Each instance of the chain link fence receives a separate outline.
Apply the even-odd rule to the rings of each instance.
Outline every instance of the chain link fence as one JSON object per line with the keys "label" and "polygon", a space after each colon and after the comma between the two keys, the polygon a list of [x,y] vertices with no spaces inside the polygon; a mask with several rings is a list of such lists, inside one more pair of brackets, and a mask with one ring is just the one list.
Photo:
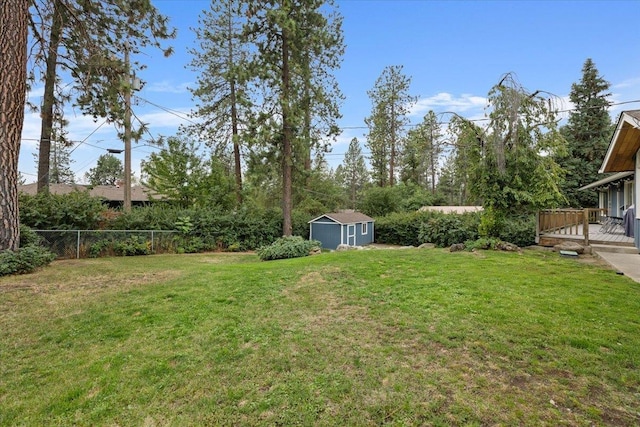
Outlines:
{"label": "chain link fence", "polygon": [[46,247],[60,259],[83,258],[110,255],[122,255],[117,249],[126,245],[146,248],[150,253],[174,253],[176,249],[176,238],[180,233],[176,231],[146,230],[34,230],[42,239],[42,246]]}

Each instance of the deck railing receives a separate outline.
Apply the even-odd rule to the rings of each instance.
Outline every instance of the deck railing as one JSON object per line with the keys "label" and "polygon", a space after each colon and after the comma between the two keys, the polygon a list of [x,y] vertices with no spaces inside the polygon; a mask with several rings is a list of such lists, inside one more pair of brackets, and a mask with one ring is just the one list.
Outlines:
{"label": "deck railing", "polygon": [[601,218],[606,209],[592,208],[586,209],[563,209],[543,210],[538,212],[537,225],[537,237],[544,233],[549,233],[573,236],[584,239],[585,245],[589,245],[589,224],[599,223]]}

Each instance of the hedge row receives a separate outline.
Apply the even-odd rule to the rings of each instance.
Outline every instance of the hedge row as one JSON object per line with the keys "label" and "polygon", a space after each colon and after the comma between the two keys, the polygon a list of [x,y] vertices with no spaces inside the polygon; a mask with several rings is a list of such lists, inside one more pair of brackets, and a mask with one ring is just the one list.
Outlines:
{"label": "hedge row", "polygon": [[[479,235],[478,231],[482,213],[445,214],[440,212],[411,212],[409,213],[396,213],[375,219],[375,241],[379,243],[409,246],[418,246],[423,243],[432,243],[438,246],[443,247],[478,239]],[[527,216],[513,217],[507,219],[497,237],[501,240],[523,247],[535,244],[535,218],[532,214]]]}

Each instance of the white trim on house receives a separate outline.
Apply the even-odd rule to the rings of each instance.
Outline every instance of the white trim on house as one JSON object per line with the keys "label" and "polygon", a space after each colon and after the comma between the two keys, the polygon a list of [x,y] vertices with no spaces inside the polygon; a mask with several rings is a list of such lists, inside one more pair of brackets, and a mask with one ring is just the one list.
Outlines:
{"label": "white trim on house", "polygon": [[634,182],[635,186],[635,194],[634,203],[636,204],[635,208],[636,214],[636,219],[640,219],[640,207],[637,205],[640,200],[640,149],[636,154],[635,174],[635,178]]}
{"label": "white trim on house", "polygon": [[[351,224],[347,224],[347,244],[350,246],[355,246],[356,244],[356,225],[357,224],[353,223]],[[353,240],[353,244],[352,245],[351,240]]]}
{"label": "white trim on house", "polygon": [[367,222],[363,222],[362,224],[361,222],[361,234],[363,235],[367,235],[368,233],[368,224]]}

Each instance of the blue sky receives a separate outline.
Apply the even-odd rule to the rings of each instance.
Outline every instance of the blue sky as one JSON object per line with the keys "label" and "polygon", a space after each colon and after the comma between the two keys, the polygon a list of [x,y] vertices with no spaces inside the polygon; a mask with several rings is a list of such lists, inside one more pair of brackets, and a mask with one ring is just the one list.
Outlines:
{"label": "blue sky", "polygon": [[[601,74],[611,85],[611,102],[628,102],[610,109],[615,119],[621,110],[640,109],[640,52],[637,48],[640,32],[637,20],[640,15],[640,1],[432,1],[410,0],[336,0],[338,9],[344,18],[343,29],[346,49],[341,68],[335,74],[345,98],[341,109],[343,116],[339,123],[344,130],[333,144],[333,151],[327,158],[332,168],[340,163],[350,140],[357,136],[364,148],[365,136],[364,118],[370,114],[371,106],[367,93],[386,66],[402,64],[404,73],[412,78],[411,93],[419,99],[409,119],[417,124],[430,109],[436,112],[453,111],[470,119],[483,117],[487,92],[507,72],[515,73],[520,83],[530,91],[543,90],[563,98],[562,108],[570,108],[568,97],[572,83],[579,81],[583,64],[587,58],[592,58]],[[186,49],[196,46],[192,27],[197,27],[200,11],[209,8],[210,0],[154,0],[155,7],[168,16],[178,31],[178,37],[170,43],[177,52],[165,59],[159,51],[135,59],[149,65],[139,76],[147,83],[137,96],[152,103],[139,101],[133,112],[148,126],[153,137],[174,135],[194,104],[187,88],[194,84],[197,75],[186,67],[191,58]],[[81,183],[85,173],[108,148],[123,148],[113,126],[102,125],[68,107],[65,114],[70,121],[70,139],[77,142],[73,149],[71,167]],[[28,182],[35,181],[36,167],[32,153],[39,135],[39,116],[27,112],[19,168]],[[155,150],[141,142],[132,151],[133,168],[138,177],[139,163]],[[29,96],[38,103],[43,91],[36,87]]]}

